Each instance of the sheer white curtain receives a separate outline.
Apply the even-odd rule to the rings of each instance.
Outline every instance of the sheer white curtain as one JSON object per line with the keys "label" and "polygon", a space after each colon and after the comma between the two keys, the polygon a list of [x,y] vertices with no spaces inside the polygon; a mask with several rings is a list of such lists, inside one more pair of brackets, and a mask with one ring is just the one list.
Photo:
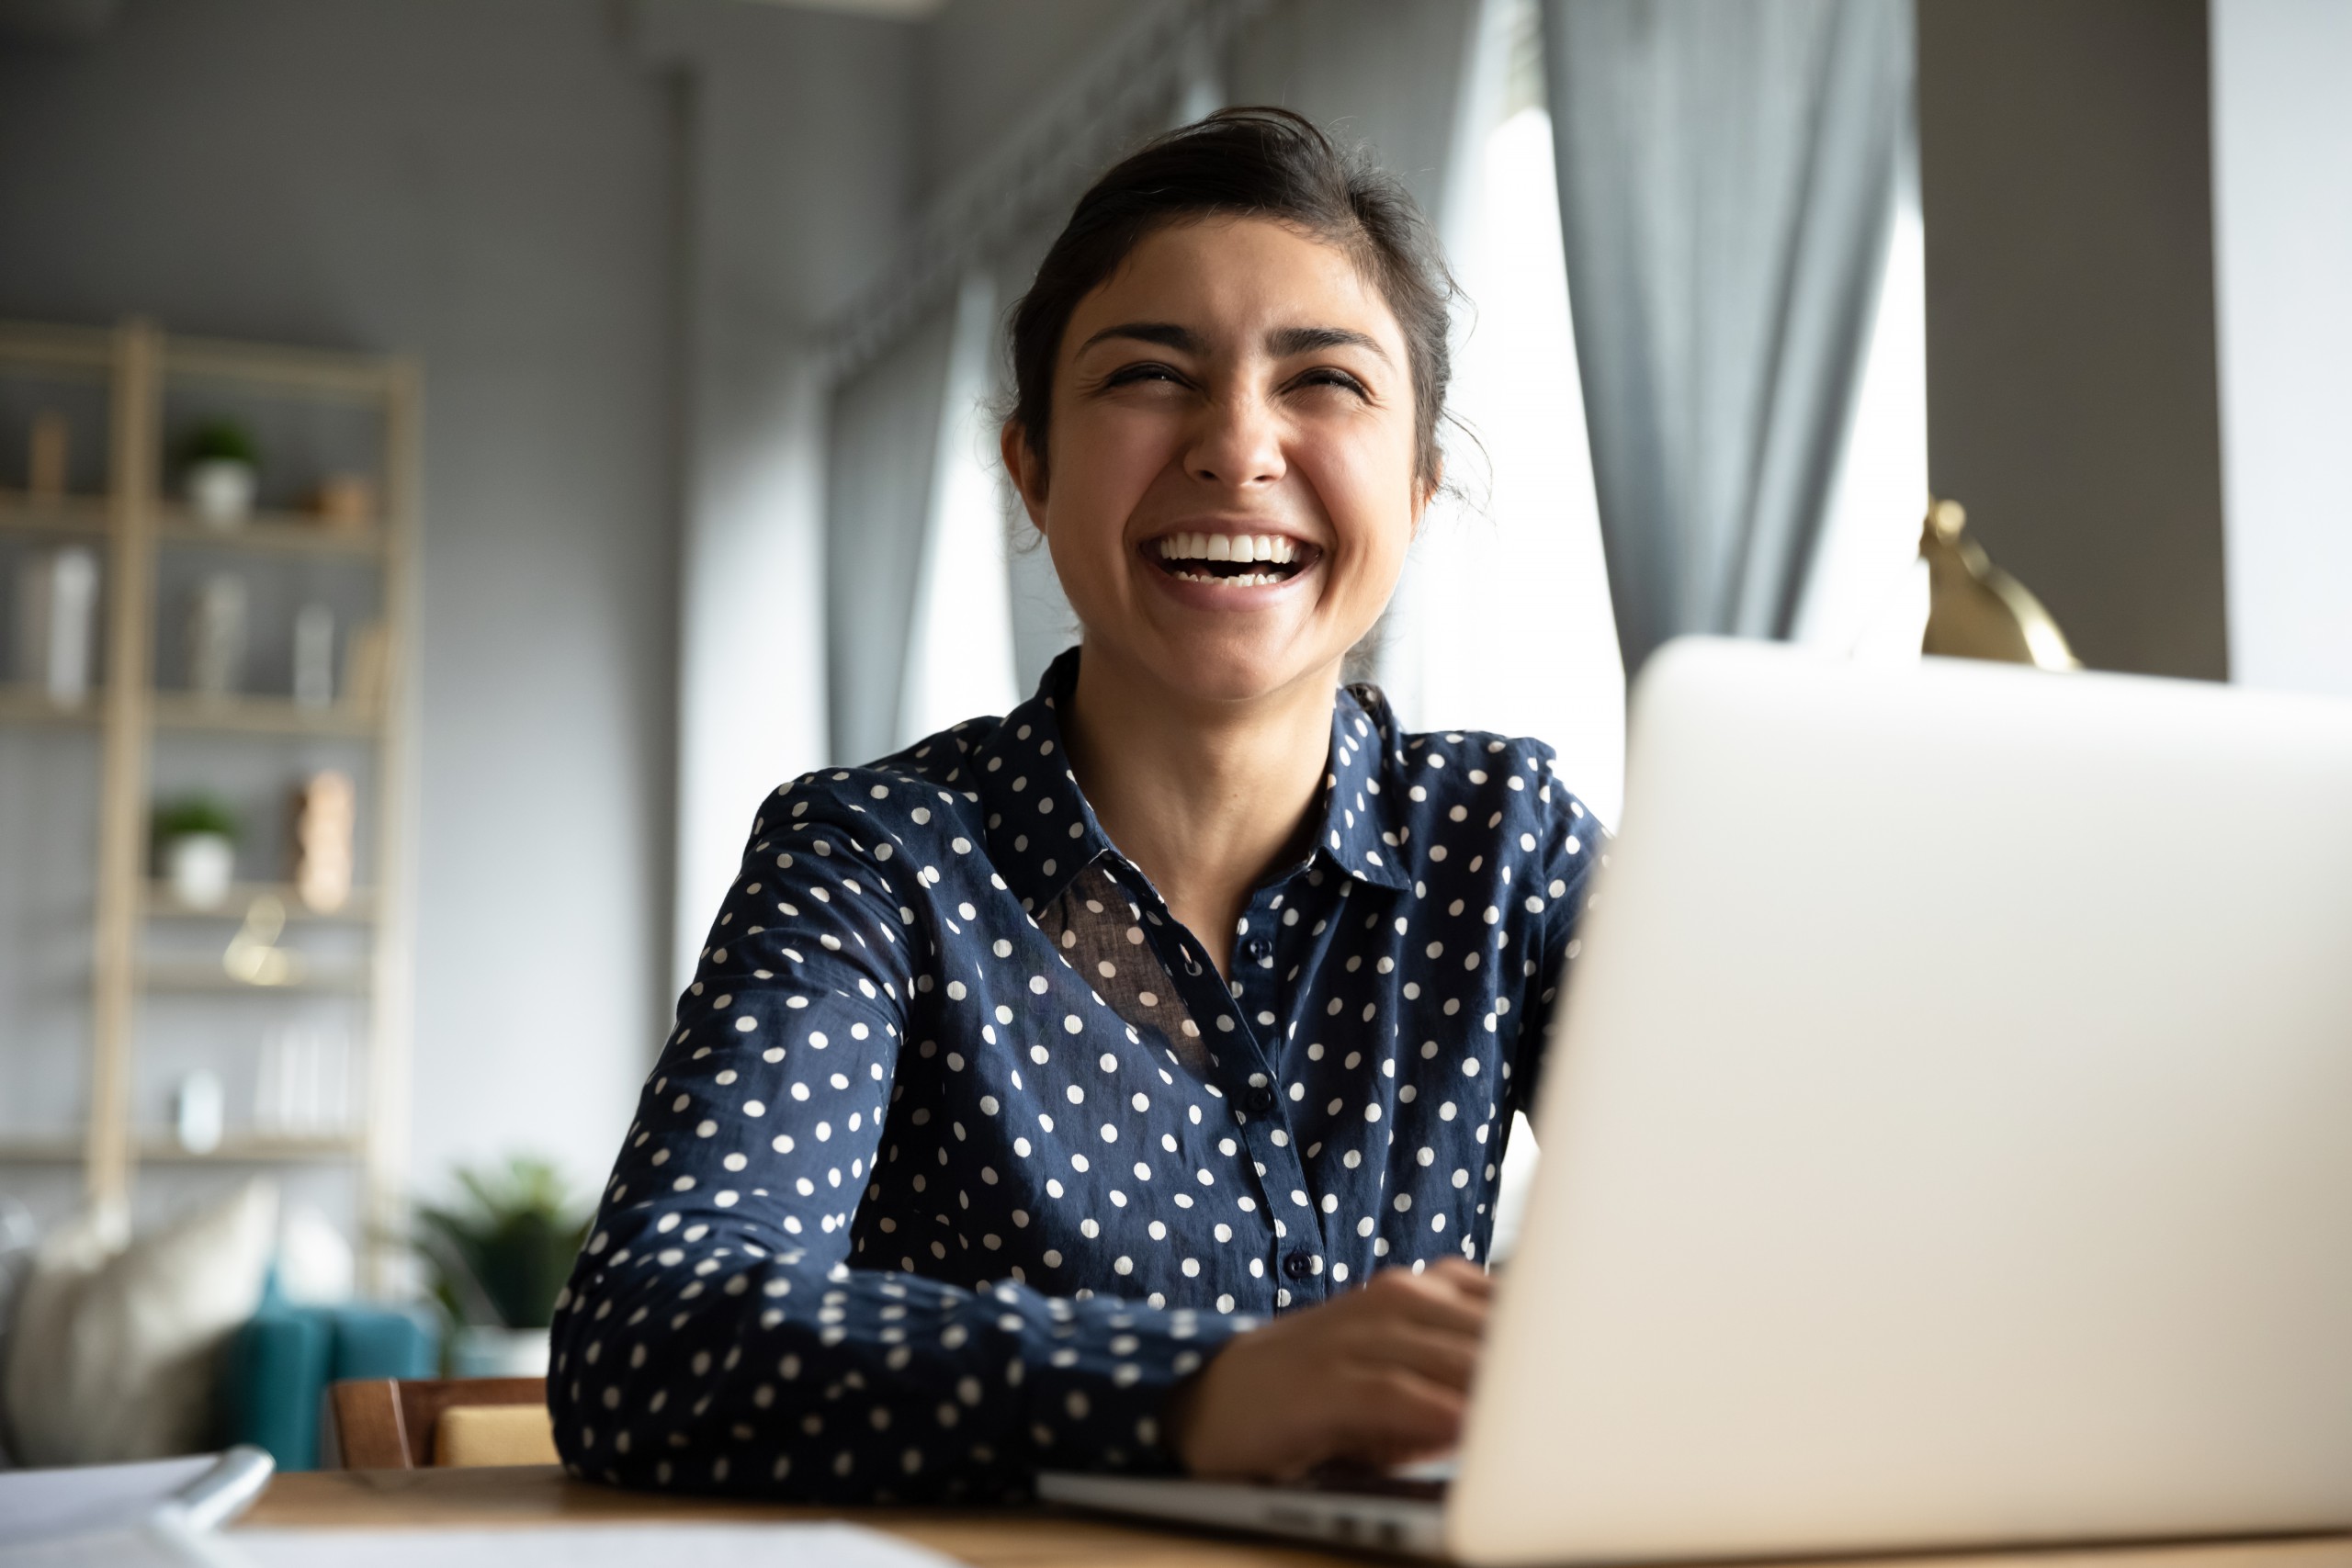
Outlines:
{"label": "sheer white curtain", "polygon": [[826,604],[831,761],[844,765],[865,762],[890,751],[897,738],[919,570],[929,536],[955,316],[952,303],[928,317],[834,390],[827,471]]}
{"label": "sheer white curtain", "polygon": [[1447,433],[1448,494],[1430,511],[1374,655],[1372,670],[1410,728],[1481,728],[1542,739],[1556,750],[1561,777],[1606,821],[1615,821],[1623,786],[1624,686],[1603,558],[1562,247],[1549,119],[1543,102],[1532,0],[1488,0],[1466,86],[1461,146],[1442,220],[1450,254],[1467,299],[1457,343],[1452,408],[1462,428]]}
{"label": "sheer white curtain", "polygon": [[1916,171],[1916,135],[1905,126],[1896,201],[1853,421],[1794,633],[1796,640],[1825,650],[1867,660],[1917,660],[1928,611],[1927,577],[1917,548],[1928,497],[1924,235]]}
{"label": "sheer white curtain", "polygon": [[989,407],[995,387],[991,372],[998,323],[994,282],[985,271],[974,270],[959,287],[945,367],[937,447],[932,468],[928,527],[920,567],[897,723],[897,744],[903,746],[971,716],[1005,714],[1018,700],[1007,549],[1009,489],[1003,476]]}
{"label": "sheer white curtain", "polygon": [[1547,0],[1544,19],[1566,243],[1621,647],[1633,668],[1668,637],[1691,631],[1784,637],[1792,632],[1851,425],[1886,249],[1910,101],[1912,12],[1905,0],[1785,0],[1734,6],[1705,0]]}

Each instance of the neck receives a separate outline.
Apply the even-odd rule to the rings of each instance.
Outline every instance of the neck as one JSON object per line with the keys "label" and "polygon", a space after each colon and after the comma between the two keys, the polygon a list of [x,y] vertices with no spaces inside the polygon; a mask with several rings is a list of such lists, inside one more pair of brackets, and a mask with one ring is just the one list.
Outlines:
{"label": "neck", "polygon": [[1253,887],[1285,857],[1293,854],[1325,774],[1338,665],[1315,671],[1275,693],[1238,703],[1205,702],[1179,694],[1090,646],[1080,659],[1078,679],[1062,722],[1073,772],[1108,837],[1151,881],[1174,914],[1204,946],[1221,974],[1228,975],[1236,926]]}

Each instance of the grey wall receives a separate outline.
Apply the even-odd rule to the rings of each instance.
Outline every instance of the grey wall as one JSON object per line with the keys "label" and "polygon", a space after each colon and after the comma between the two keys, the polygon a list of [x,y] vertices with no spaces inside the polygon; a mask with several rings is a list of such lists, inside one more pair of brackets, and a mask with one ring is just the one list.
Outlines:
{"label": "grey wall", "polygon": [[1930,483],[1936,493],[1960,500],[1990,554],[2043,599],[2090,666],[2219,679],[2227,672],[2208,123],[2207,21],[2204,0],[1919,0],[1919,121],[1926,258]]}
{"label": "grey wall", "polygon": [[1137,0],[950,0],[920,33],[922,91],[916,108],[920,131],[918,178],[925,197],[947,186],[1016,130],[1061,81],[1108,42],[1136,8]]}
{"label": "grey wall", "polygon": [[606,1169],[665,1013],[673,706],[673,207],[678,139],[671,87],[618,37],[606,6],[570,0],[135,0],[90,43],[0,46],[0,314],[101,324],[140,311],[177,331],[421,355],[427,377],[418,807],[414,1171],[429,1186],[458,1158],[542,1148],[590,1183]]}

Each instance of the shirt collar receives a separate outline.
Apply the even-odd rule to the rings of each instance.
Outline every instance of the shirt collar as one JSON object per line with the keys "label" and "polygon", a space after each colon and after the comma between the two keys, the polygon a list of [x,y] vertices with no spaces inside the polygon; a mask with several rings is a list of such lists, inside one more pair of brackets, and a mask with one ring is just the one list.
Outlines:
{"label": "shirt collar", "polygon": [[[1052,904],[1083,868],[1114,850],[1069,770],[1058,714],[1075,686],[1080,649],[1073,648],[1054,659],[1032,697],[1007,715],[975,751],[972,766],[994,866],[1031,914]],[[1356,880],[1393,889],[1408,889],[1412,880],[1400,868],[1401,834],[1382,779],[1385,756],[1398,744],[1393,717],[1376,687],[1341,687],[1336,697],[1314,854]]]}
{"label": "shirt collar", "polygon": [[1413,879],[1402,870],[1401,804],[1391,794],[1396,774],[1383,766],[1400,743],[1393,715],[1378,688],[1364,684],[1341,687],[1335,699],[1323,809],[1317,847],[1323,856],[1355,879],[1393,889],[1409,889]]}

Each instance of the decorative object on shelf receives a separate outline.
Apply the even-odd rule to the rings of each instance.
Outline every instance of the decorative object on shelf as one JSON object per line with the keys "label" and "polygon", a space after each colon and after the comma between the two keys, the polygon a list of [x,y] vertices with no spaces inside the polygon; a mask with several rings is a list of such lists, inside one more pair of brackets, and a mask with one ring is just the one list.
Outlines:
{"label": "decorative object on shelf", "polygon": [[349,638],[345,660],[345,701],[355,711],[366,714],[380,714],[386,688],[390,647],[389,628],[379,619],[360,626]]}
{"label": "decorative object on shelf", "polygon": [[241,526],[250,518],[257,488],[258,453],[252,438],[243,426],[227,420],[213,420],[192,430],[183,448],[184,491],[190,511],[202,525],[229,531]]}
{"label": "decorative object on shelf", "polygon": [[216,909],[226,902],[234,881],[234,846],[239,829],[234,814],[216,796],[194,794],[159,807],[154,815],[154,836],[161,867],[175,902],[190,909]]}
{"label": "decorative object on shelf", "polygon": [[224,1090],[220,1076],[208,1068],[189,1072],[181,1080],[174,1100],[174,1131],[180,1148],[193,1154],[209,1154],[219,1147],[222,1139],[224,1122]]}
{"label": "decorative object on shelf", "polygon": [[588,1218],[572,1205],[553,1166],[545,1160],[516,1156],[501,1171],[486,1174],[460,1168],[455,1175],[468,1200],[462,1207],[420,1207],[418,1246],[433,1274],[435,1294],[459,1327],[451,1338],[451,1376],[544,1375],[554,1303],[586,1236]]}
{"label": "decorative object on shelf", "polygon": [[329,1138],[347,1135],[354,1122],[350,1042],[340,1033],[313,1029],[289,1028],[270,1031],[264,1038],[258,1062],[253,1118],[256,1131],[275,1137]]}
{"label": "decorative object on shelf", "polygon": [[349,774],[330,768],[312,774],[296,792],[294,834],[295,864],[294,878],[297,894],[306,907],[319,913],[335,913],[349,900],[353,886],[356,829],[356,787]]}
{"label": "decorative object on shelf", "polygon": [[373,482],[362,474],[335,474],[322,482],[312,496],[311,512],[322,525],[335,532],[363,532],[373,525],[375,511],[375,491]]}
{"label": "decorative object on shelf", "polygon": [[55,504],[64,500],[69,481],[70,428],[64,414],[53,411],[44,411],[34,415],[29,434],[27,491],[28,500],[37,504]]}
{"label": "decorative object on shelf", "polygon": [[285,928],[288,914],[282,902],[273,894],[262,894],[254,898],[238,931],[231,938],[222,954],[222,969],[232,979],[259,987],[280,987],[299,984],[304,976],[301,954],[276,945]]}
{"label": "decorative object on shelf", "polygon": [[[398,1121],[411,1050],[406,744],[414,704],[357,703],[336,678],[324,710],[296,704],[288,673],[270,675],[272,700],[207,701],[199,691],[249,689],[291,646],[241,641],[290,636],[292,613],[308,598],[334,604],[346,646],[363,602],[390,626],[370,649],[332,649],[332,674],[360,667],[371,694],[407,691],[422,460],[422,374],[412,359],[178,337],[131,318],[106,329],[0,321],[0,744],[51,763],[96,750],[89,913],[74,954],[89,978],[76,1073],[88,1101],[68,1125],[16,1104],[0,1069],[0,1107],[13,1114],[0,1161],[81,1166],[92,1209],[123,1214],[170,1181],[163,1170],[141,1176],[141,1158],[204,1163],[175,1146],[169,1093],[192,1066],[220,1069],[232,1097],[224,1143],[206,1159],[349,1168],[328,1190],[349,1199],[366,1288],[397,1291],[406,1279],[408,1141]],[[287,938],[266,917],[306,908],[296,887],[252,888],[236,879],[251,843],[182,852],[179,882],[150,808],[180,790],[185,762],[204,757],[232,773],[193,775],[209,784],[238,777],[270,756],[300,761],[277,777],[289,787],[322,761],[283,743],[331,739],[331,757],[368,782],[371,885],[312,931]],[[51,674],[45,650],[32,670],[19,668],[18,567],[35,551],[78,545],[92,549],[99,572],[80,715],[57,715],[25,676]],[[340,1046],[283,1066],[297,1098],[280,1121],[338,1128],[332,1136],[244,1137],[253,1062],[183,1055],[190,1040],[250,1013],[249,1051],[270,1022],[327,1024],[349,1036],[349,1111],[323,1087],[316,1112],[302,1110],[301,1082],[341,1083]],[[304,482],[340,471],[368,476],[365,525],[346,532],[322,517],[274,515],[279,468]],[[246,574],[250,596],[215,595],[207,636],[196,637],[198,581],[224,569]],[[248,916],[232,978],[222,949],[169,952],[181,942],[223,942]],[[287,977],[288,947],[311,961],[299,986],[266,992],[249,982]],[[224,494],[189,466],[216,458],[234,466]],[[142,1000],[180,994],[235,997],[235,1001],[142,1007]],[[186,439],[198,423],[232,414],[244,429]],[[346,488],[319,509],[346,518],[359,495]],[[66,415],[58,435],[29,433],[43,410]],[[211,533],[190,504],[222,525],[250,519],[242,532]],[[49,502],[33,493],[61,474],[63,494]],[[297,1404],[314,1419],[316,1392]]]}
{"label": "decorative object on shelf", "polygon": [[1930,503],[1918,550],[1930,573],[1930,608],[1922,645],[1925,654],[2021,663],[2054,671],[2078,670],[2082,667],[2051,613],[2016,579],[1992,563],[1982,547],[1965,535],[1965,511],[1958,502],[1938,499]]}
{"label": "decorative object on shelf", "polygon": [[203,579],[193,597],[187,626],[188,688],[201,698],[220,699],[234,695],[240,689],[246,649],[247,591],[243,579],[233,573],[217,572]]}
{"label": "decorative object on shelf", "polygon": [[92,684],[99,570],[96,554],[85,546],[71,546],[35,553],[19,568],[17,678],[41,691],[51,704],[62,708],[77,708],[86,700]]}
{"label": "decorative object on shelf", "polygon": [[289,1203],[285,1208],[275,1263],[276,1282],[283,1300],[295,1304],[331,1305],[350,1301],[356,1289],[356,1259],[351,1244],[322,1210],[309,1203]]}
{"label": "decorative object on shelf", "polygon": [[298,706],[322,709],[332,705],[334,698],[334,619],[333,610],[321,603],[303,604],[295,615],[293,634],[293,698]]}

